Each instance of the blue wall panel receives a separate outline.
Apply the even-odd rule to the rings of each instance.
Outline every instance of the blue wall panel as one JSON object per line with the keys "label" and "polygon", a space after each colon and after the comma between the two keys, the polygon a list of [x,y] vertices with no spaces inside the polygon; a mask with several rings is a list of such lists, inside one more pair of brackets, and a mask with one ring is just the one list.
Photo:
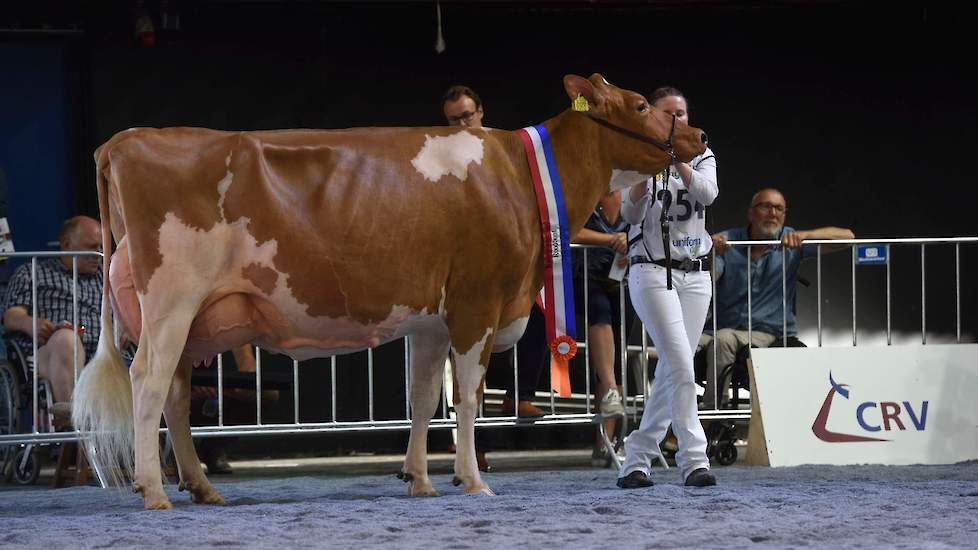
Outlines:
{"label": "blue wall panel", "polygon": [[8,190],[8,216],[16,249],[20,251],[49,249],[48,243],[55,240],[62,220],[74,214],[75,200],[72,191],[70,165],[70,127],[65,45],[59,44],[36,44],[0,43],[0,66],[3,70],[0,92],[0,167],[6,175]]}

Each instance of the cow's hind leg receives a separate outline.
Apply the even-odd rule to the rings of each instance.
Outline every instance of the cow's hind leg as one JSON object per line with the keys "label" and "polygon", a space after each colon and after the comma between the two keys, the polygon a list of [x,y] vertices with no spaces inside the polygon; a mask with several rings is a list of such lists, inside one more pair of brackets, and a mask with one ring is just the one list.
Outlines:
{"label": "cow's hind leg", "polygon": [[447,330],[443,327],[433,328],[429,331],[417,334],[411,337],[411,364],[410,397],[412,413],[412,425],[406,458],[400,477],[409,484],[407,493],[411,496],[438,496],[437,491],[433,487],[428,475],[427,460],[427,439],[429,423],[438,405],[440,395],[442,366],[448,355],[449,343]]}
{"label": "cow's hind leg", "polygon": [[190,410],[192,362],[185,357],[181,357],[172,381],[164,409],[164,414],[173,446],[180,477],[179,490],[190,490],[192,502],[207,504],[225,504],[224,499],[211,484],[204,474],[191,437],[189,416]]}
{"label": "cow's hind leg", "polygon": [[463,343],[464,349],[458,349],[457,338],[453,332],[451,353],[454,361],[459,392],[459,399],[456,405],[458,432],[458,439],[455,464],[455,484],[463,484],[466,494],[494,494],[479,474],[474,447],[474,424],[478,406],[478,390],[485,375],[493,341],[493,328],[487,328],[479,340],[467,345]]}
{"label": "cow's hind leg", "polygon": [[133,389],[135,452],[135,474],[133,482],[134,491],[142,493],[145,509],[167,509],[173,507],[162,487],[162,473],[159,458],[159,442],[158,433],[164,402],[168,394],[175,371],[186,341],[194,310],[174,306],[167,317],[160,318],[151,323],[145,322],[147,312],[144,308],[144,322],[138,350],[130,370]]}

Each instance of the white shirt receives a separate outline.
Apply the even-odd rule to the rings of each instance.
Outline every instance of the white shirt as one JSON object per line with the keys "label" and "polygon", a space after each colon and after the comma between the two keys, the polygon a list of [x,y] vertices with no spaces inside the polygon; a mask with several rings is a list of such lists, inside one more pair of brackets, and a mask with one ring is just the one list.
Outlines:
{"label": "white shirt", "polygon": [[[706,216],[705,207],[711,205],[718,194],[715,156],[709,148],[702,154],[696,157],[688,164],[693,172],[688,187],[682,180],[676,168],[671,167],[667,190],[669,194],[663,193],[662,172],[646,181],[646,192],[637,202],[632,202],[630,192],[624,192],[621,214],[624,220],[633,225],[629,235],[630,243],[638,233],[639,228],[644,226],[642,238],[630,246],[629,255],[649,256],[653,259],[660,260],[665,258],[660,225],[660,215],[664,203],[668,205],[670,247],[672,259],[697,258],[708,254],[712,248],[712,240],[705,227]],[[651,200],[653,191],[657,200]]]}

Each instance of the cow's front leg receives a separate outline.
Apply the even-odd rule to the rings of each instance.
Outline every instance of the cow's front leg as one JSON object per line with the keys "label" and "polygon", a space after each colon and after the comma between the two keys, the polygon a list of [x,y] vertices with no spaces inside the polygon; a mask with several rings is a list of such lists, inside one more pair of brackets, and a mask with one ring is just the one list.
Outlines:
{"label": "cow's front leg", "polygon": [[466,493],[494,495],[492,491],[482,479],[478,470],[474,444],[474,424],[478,408],[478,389],[485,375],[492,344],[493,329],[488,327],[483,337],[466,349],[456,349],[455,344],[456,338],[453,337],[452,356],[455,363],[459,392],[459,399],[455,406],[457,415],[458,437],[455,465],[455,483],[463,485]]}
{"label": "cow's front leg", "polygon": [[192,502],[206,504],[225,504],[224,499],[211,484],[204,473],[192,441],[189,418],[190,411],[192,363],[185,357],[181,357],[165,405],[164,414],[173,446],[180,477],[179,490],[190,490]]}
{"label": "cow's front leg", "polygon": [[427,464],[427,439],[429,423],[438,405],[441,387],[440,377],[443,365],[448,355],[449,343],[447,329],[441,326],[413,335],[410,340],[411,354],[411,365],[410,394],[412,418],[411,432],[405,461],[400,477],[408,483],[408,496],[438,496],[429,478]]}

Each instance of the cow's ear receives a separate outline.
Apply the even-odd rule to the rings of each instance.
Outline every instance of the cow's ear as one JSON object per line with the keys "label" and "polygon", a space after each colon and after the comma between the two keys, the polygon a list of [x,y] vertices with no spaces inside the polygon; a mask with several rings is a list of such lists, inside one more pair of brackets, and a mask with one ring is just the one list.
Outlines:
{"label": "cow's ear", "polygon": [[575,75],[566,75],[563,80],[566,92],[572,101],[576,100],[579,96],[585,98],[591,107],[598,104],[594,87],[588,79]]}

